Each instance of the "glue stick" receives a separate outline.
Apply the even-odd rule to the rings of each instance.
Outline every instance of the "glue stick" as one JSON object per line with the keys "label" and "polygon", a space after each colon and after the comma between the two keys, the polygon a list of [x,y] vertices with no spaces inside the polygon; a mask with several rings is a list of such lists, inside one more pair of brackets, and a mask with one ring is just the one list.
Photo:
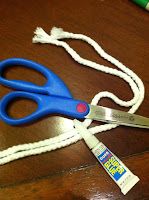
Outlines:
{"label": "glue stick", "polygon": [[133,0],[133,2],[134,2],[139,5],[139,6],[144,8],[149,11],[149,0]]}
{"label": "glue stick", "polygon": [[113,153],[101,142],[93,135],[92,135],[87,128],[82,125],[82,123],[77,120],[74,120],[75,127],[78,131],[85,141],[87,145],[91,150],[94,155],[106,171],[115,182],[120,188],[122,193],[125,195],[139,180],[139,178],[131,172],[117,156]]}

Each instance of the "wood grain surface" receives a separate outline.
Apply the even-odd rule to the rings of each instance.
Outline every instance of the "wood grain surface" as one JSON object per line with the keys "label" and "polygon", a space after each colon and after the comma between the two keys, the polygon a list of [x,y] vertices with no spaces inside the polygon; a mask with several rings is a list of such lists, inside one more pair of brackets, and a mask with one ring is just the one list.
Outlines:
{"label": "wood grain surface", "polygon": [[[40,26],[48,32],[53,26],[60,27],[67,31],[77,33],[81,33],[89,36],[99,43],[107,52],[115,57],[138,74],[143,81],[146,91],[144,100],[137,112],[138,114],[149,117],[149,74],[148,69],[149,61],[148,57],[149,47],[149,13],[135,5],[131,1],[115,0],[112,1],[108,0],[67,0],[63,1],[53,0],[28,0],[24,1],[16,0],[0,0],[0,60],[12,57],[20,57],[30,59],[39,62],[52,70],[62,78],[68,86],[75,98],[84,100],[90,102],[94,95],[100,91],[107,90],[114,93],[123,99],[128,100],[132,98],[132,93],[128,85],[118,78],[90,69],[83,67],[74,61],[62,48],[48,45],[32,44],[33,33],[36,27]],[[122,195],[119,189],[97,162],[82,140],[68,147],[58,150],[40,155],[25,158],[0,166],[0,200],[39,200],[67,200],[110,199],[145,200],[149,199],[149,152],[149,137],[148,130],[124,127],[121,126],[113,130],[96,135],[106,145],[117,155],[121,158],[124,162],[136,175],[140,177],[140,182],[125,196]],[[18,127],[11,127],[0,120],[0,151],[12,146],[41,140],[55,136],[71,129],[73,125],[71,118],[67,118],[60,116],[52,115],[44,118],[32,124]],[[32,70],[17,66],[13,66],[5,75],[7,78],[31,81],[37,84],[42,85],[46,80],[42,75]],[[97,62],[115,68],[110,64],[101,58],[94,52],[92,48],[83,42],[68,40],[68,42],[81,56]],[[21,117],[26,115],[36,109],[36,103],[20,99],[13,103],[9,108],[10,114],[15,117]],[[109,100],[103,99],[99,104],[109,107],[122,109]],[[0,85],[0,98],[11,90]],[[94,121],[93,126],[100,124]]]}

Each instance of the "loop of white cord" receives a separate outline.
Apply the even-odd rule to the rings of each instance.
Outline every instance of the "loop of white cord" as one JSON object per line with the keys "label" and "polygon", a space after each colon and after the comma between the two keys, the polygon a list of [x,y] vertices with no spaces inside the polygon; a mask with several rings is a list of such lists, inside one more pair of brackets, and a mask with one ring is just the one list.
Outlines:
{"label": "loop of white cord", "polygon": [[[134,97],[129,101],[125,101],[120,99],[115,95],[107,91],[103,91],[98,93],[93,99],[91,104],[96,106],[101,98],[109,98],[119,105],[126,107],[131,107],[128,112],[133,113],[138,109],[142,102],[144,98],[144,86],[140,78],[131,70],[125,66],[120,62],[111,56],[106,53],[95,41],[88,37],[84,35],[80,34],[75,34],[63,31],[63,29],[54,27],[51,31],[51,35],[49,35],[41,28],[37,28],[35,32],[35,36],[33,38],[33,43],[47,43],[63,47],[71,56],[74,60],[81,64],[112,75],[116,76],[122,79],[127,82],[132,90]],[[0,165],[2,165],[17,159],[33,155],[35,155],[50,151],[67,146],[76,142],[81,139],[82,139],[75,129],[73,129],[68,132],[60,134],[60,135],[53,138],[46,139],[42,141],[14,146],[0,152]],[[71,48],[66,42],[60,40],[69,38],[83,40],[92,46],[99,55],[113,64],[119,68],[119,70],[108,67],[80,57],[78,53]],[[110,130],[118,126],[119,125],[113,124],[107,124],[98,126],[89,129],[92,134],[94,134],[105,131]],[[87,119],[83,122],[87,128],[92,122],[93,120]]]}

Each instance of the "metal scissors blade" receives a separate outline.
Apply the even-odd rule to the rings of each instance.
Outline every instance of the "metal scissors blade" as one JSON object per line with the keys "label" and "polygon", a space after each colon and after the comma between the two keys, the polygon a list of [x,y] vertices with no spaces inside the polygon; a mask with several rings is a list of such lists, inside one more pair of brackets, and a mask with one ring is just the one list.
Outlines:
{"label": "metal scissors blade", "polygon": [[111,123],[128,126],[134,127],[145,128],[149,129],[149,118],[140,116],[135,114],[131,114],[123,111],[115,110],[117,109],[112,109],[105,107],[99,106],[89,105],[90,107],[90,111],[86,117],[84,118],[94,119],[98,121],[108,122]]}

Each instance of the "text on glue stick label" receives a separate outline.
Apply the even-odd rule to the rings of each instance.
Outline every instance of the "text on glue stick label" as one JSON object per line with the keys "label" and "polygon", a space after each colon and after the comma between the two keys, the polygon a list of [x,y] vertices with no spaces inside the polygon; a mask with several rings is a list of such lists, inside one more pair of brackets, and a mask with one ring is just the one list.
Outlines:
{"label": "text on glue stick label", "polygon": [[115,180],[118,181],[126,171],[124,168],[115,157],[108,149],[105,149],[104,152],[102,152],[99,156],[98,154],[98,158],[103,165]]}

